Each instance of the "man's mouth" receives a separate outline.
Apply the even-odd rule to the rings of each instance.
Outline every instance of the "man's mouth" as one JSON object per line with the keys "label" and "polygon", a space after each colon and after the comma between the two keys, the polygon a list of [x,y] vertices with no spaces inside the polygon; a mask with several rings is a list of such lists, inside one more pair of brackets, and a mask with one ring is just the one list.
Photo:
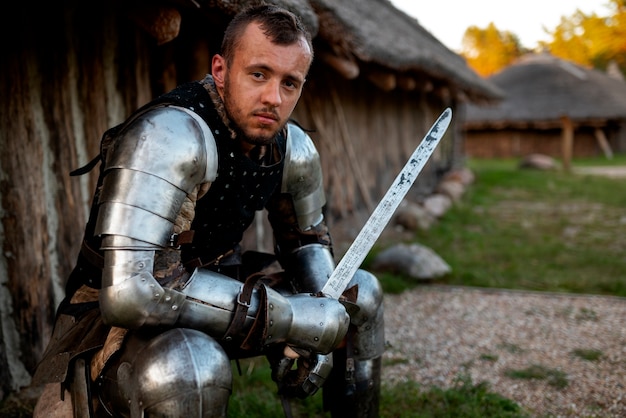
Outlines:
{"label": "man's mouth", "polygon": [[261,112],[259,113],[255,113],[254,115],[261,123],[266,124],[272,124],[278,121],[279,119],[277,115],[273,113]]}

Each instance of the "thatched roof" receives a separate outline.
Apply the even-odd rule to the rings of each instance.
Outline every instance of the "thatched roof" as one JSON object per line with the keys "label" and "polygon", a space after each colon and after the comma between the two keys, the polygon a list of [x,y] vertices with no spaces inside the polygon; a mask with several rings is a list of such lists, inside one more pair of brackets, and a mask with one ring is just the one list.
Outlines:
{"label": "thatched roof", "polygon": [[298,14],[314,37],[318,31],[318,20],[316,15],[308,0],[172,0],[175,2],[187,2],[187,6],[192,3],[203,9],[210,9],[216,6],[226,14],[232,16],[246,7],[254,4],[265,3],[269,3],[277,5]]}
{"label": "thatched roof", "polygon": [[626,120],[626,82],[621,78],[599,71],[583,67],[545,53],[528,55],[488,79],[503,90],[506,95],[504,100],[493,106],[478,106],[473,104],[467,105],[466,128],[473,129],[485,128],[528,127],[548,128],[560,126],[562,117],[567,117],[578,125],[604,125],[609,120]]}
{"label": "thatched roof", "polygon": [[[335,69],[342,77],[349,79],[364,76],[380,88],[389,91],[398,88],[406,90],[433,91],[438,94],[447,94],[458,98],[481,102],[497,100],[503,95],[497,88],[470,69],[463,58],[446,47],[414,19],[396,8],[387,0],[266,0],[265,2],[279,5],[299,14],[315,36],[316,58]],[[192,0],[198,7],[206,11],[216,7],[227,15],[232,15],[248,5],[261,2],[261,0]]]}
{"label": "thatched roof", "polygon": [[[334,53],[356,61],[367,70],[377,69],[396,73],[398,87],[402,87],[407,78],[413,78],[419,82],[426,77],[447,82],[453,93],[463,93],[472,99],[485,100],[493,100],[501,97],[501,91],[471,70],[463,58],[446,47],[414,19],[396,8],[387,0],[310,0],[318,15],[320,23],[320,36],[330,43]],[[367,64],[372,64],[372,68],[367,68]]]}

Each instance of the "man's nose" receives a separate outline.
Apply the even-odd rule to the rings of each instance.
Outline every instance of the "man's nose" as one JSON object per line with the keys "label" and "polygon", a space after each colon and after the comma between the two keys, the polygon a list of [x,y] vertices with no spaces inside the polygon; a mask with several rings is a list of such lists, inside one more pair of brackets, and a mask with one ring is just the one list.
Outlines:
{"label": "man's nose", "polygon": [[271,106],[276,107],[280,105],[282,101],[282,98],[280,92],[280,82],[271,81],[266,84],[262,98],[263,103]]}

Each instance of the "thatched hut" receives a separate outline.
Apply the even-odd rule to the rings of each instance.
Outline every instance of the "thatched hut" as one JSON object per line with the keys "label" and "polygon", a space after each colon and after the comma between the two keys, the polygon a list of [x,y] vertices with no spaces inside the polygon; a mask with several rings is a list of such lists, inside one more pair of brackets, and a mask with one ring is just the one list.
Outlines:
{"label": "thatched hut", "polygon": [[[226,23],[234,13],[252,1],[199,0],[121,1],[89,2],[70,0],[53,2],[39,0],[15,3],[7,12],[0,29],[3,57],[0,72],[0,239],[3,249],[0,260],[0,313],[4,321],[0,331],[0,399],[10,391],[27,384],[49,338],[55,310],[62,296],[64,281],[75,260],[88,211],[95,174],[76,178],[67,174],[98,154],[101,134],[150,99],[186,81],[202,78],[210,69],[210,56],[217,52]],[[376,203],[435,118],[446,106],[455,109],[462,100],[489,101],[497,95],[496,89],[472,72],[461,58],[443,46],[411,18],[393,8],[388,0],[273,0],[301,15],[314,34],[316,59],[295,117],[312,132],[326,170],[329,221],[336,223]],[[458,120],[427,168],[416,190],[426,196],[445,172],[462,163]]]}
{"label": "thatched hut", "polygon": [[622,77],[587,68],[558,58],[547,53],[529,55],[487,79],[504,91],[505,98],[493,106],[483,106],[468,103],[464,129],[466,133],[465,149],[468,156],[480,158],[507,157],[522,157],[532,153],[539,153],[562,159],[567,165],[572,157],[585,157],[601,155],[612,156],[613,152],[626,152],[626,84]]}

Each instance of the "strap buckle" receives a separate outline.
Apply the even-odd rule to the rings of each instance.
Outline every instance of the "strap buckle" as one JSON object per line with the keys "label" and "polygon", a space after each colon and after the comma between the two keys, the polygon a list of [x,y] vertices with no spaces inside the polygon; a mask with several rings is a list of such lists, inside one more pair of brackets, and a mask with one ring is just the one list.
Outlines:
{"label": "strap buckle", "polygon": [[246,301],[241,300],[241,298],[244,292],[243,291],[244,286],[242,286],[242,289],[237,296],[236,300],[237,304],[243,306],[247,308],[250,308],[251,306],[250,300]]}
{"label": "strap buckle", "polygon": [[169,239],[169,246],[175,249],[180,249],[182,244],[188,244],[193,242],[194,232],[193,230],[187,230],[179,233],[172,233]]}
{"label": "strap buckle", "polygon": [[178,239],[179,235],[176,233],[172,233],[169,239],[169,246],[175,249],[180,249],[180,244],[178,243]]}

